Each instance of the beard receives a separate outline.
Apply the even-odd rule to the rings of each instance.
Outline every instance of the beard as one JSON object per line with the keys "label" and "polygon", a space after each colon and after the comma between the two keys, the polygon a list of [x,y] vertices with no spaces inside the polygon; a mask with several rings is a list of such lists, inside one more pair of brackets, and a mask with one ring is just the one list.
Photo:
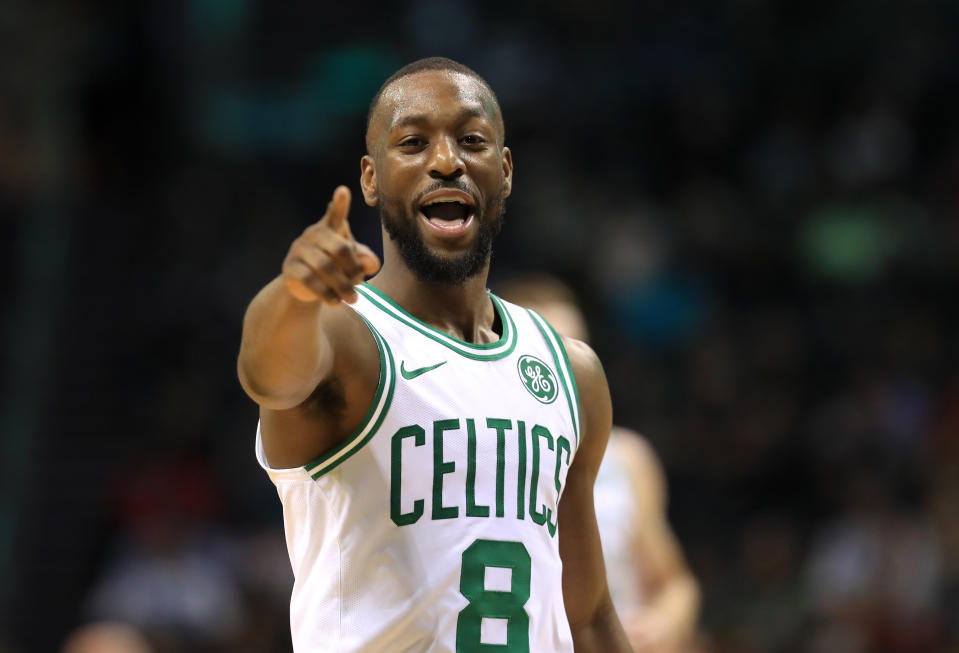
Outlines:
{"label": "beard", "polygon": [[[478,226],[476,237],[465,252],[454,254],[438,253],[431,250],[425,242],[418,226],[418,212],[414,207],[406,211],[401,202],[380,199],[380,217],[390,239],[395,242],[405,264],[421,282],[449,285],[460,284],[478,274],[490,261],[494,237],[501,231],[505,210],[505,194],[502,190],[482,207],[476,206],[474,216]],[[434,187],[426,192],[438,189]],[[452,186],[448,184],[440,187]]]}

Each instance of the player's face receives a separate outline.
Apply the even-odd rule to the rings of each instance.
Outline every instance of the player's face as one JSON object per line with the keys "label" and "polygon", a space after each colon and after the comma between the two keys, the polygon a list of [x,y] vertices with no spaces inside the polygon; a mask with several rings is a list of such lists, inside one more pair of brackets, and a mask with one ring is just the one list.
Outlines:
{"label": "player's face", "polygon": [[448,71],[425,71],[399,79],[385,90],[371,124],[372,156],[364,157],[362,183],[367,203],[379,206],[384,226],[407,266],[423,281],[459,283],[483,270],[489,260],[492,242],[501,227],[505,200],[511,189],[512,161],[508,148],[503,148],[496,107],[488,91],[472,77]]}

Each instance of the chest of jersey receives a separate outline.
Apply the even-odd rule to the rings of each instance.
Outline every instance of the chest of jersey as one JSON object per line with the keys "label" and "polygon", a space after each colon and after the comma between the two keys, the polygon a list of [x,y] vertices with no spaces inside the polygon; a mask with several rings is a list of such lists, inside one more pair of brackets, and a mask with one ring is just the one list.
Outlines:
{"label": "chest of jersey", "polygon": [[[345,471],[337,475],[337,481],[361,488],[389,486],[389,519],[400,528],[426,521],[468,518],[526,520],[555,536],[557,506],[578,441],[575,389],[560,344],[547,326],[528,313],[497,302],[503,326],[502,339],[487,346],[459,342],[424,325],[368,288],[357,309],[371,325],[381,350],[381,384],[366,420],[370,433],[358,432],[339,449],[306,467],[314,479],[343,464]],[[352,450],[366,452],[362,459],[349,466]]]}

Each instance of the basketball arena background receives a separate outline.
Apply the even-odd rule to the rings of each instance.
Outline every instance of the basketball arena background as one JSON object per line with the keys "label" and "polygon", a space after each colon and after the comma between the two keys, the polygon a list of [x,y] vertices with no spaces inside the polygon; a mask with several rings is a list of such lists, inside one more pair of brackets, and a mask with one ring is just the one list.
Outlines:
{"label": "basketball arena background", "polygon": [[[501,99],[516,167],[504,232],[495,246],[492,283],[533,269],[561,276],[580,292],[614,395],[617,422],[645,433],[664,461],[670,485],[669,515],[704,593],[698,650],[719,653],[943,653],[959,649],[959,4],[951,0],[534,1],[426,0],[392,3],[239,0],[65,1],[5,0],[0,6],[0,427],[0,652],[55,652],[69,631],[92,618],[127,621],[150,633],[159,652],[287,652],[289,573],[276,494],[252,456],[256,411],[234,374],[243,309],[256,290],[277,272],[290,240],[321,214],[335,185],[345,182],[356,192],[367,103],[384,78],[407,61],[436,54],[457,58],[486,76]],[[379,243],[376,213],[354,202],[351,225],[360,241]]]}

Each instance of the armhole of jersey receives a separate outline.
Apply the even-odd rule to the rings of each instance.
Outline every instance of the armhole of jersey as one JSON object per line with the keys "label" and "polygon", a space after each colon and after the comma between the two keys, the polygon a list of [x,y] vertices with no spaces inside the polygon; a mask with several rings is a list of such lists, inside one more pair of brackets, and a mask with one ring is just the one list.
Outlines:
{"label": "armhole of jersey", "polygon": [[564,390],[573,423],[575,440],[577,448],[579,443],[580,419],[578,390],[567,352],[560,336],[544,318],[532,309],[526,309],[533,321],[539,329],[550,351]]}
{"label": "armhole of jersey", "polygon": [[277,468],[271,467],[267,461],[262,440],[261,421],[258,420],[257,427],[255,445],[255,455],[258,463],[267,474],[273,483],[277,484],[281,481],[306,481],[310,480],[303,467],[281,468]]}
{"label": "armhole of jersey", "polygon": [[390,406],[395,386],[395,366],[391,351],[387,343],[365,316],[357,313],[364,320],[371,332],[379,350],[380,372],[377,389],[368,411],[359,426],[341,444],[307,464],[303,467],[314,481],[331,470],[361,449],[376,433]]}

